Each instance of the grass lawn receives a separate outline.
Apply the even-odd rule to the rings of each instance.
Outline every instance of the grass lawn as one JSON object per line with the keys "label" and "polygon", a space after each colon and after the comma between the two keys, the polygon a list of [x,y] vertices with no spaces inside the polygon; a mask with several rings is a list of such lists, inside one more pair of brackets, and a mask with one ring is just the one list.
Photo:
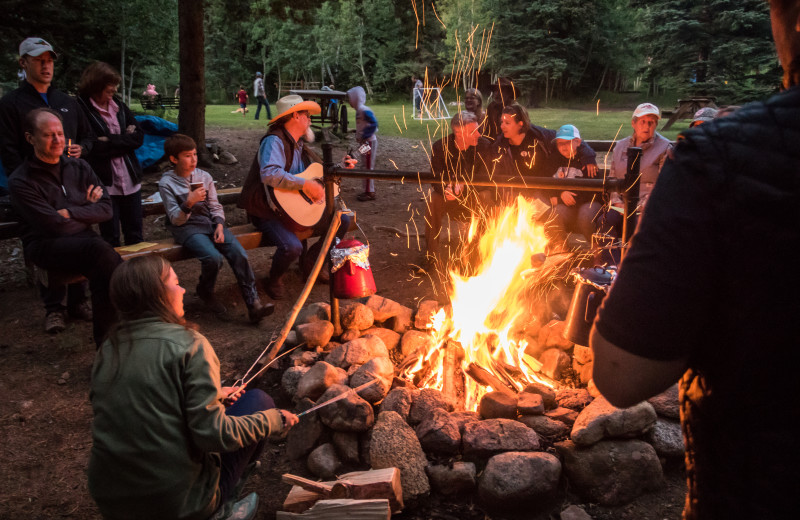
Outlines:
{"label": "grass lawn", "polygon": [[[605,109],[601,105],[599,110],[588,110],[544,108],[529,110],[531,121],[535,124],[549,128],[556,129],[563,124],[572,124],[578,127],[584,140],[605,140],[620,139],[631,134],[630,122],[631,110]],[[426,142],[438,140],[449,129],[447,120],[431,121],[419,121],[411,118],[411,105],[393,104],[371,105],[379,122],[379,135],[392,136],[402,136]],[[256,109],[251,110],[244,119],[240,113],[233,113],[239,105],[210,105],[206,107],[206,124],[210,127],[255,128],[266,129],[268,121],[263,108],[259,122],[252,119]],[[679,132],[688,128],[689,120],[682,120],[673,125],[669,131],[660,133],[669,139],[674,140]],[[168,110],[164,117],[175,122],[177,116],[177,110]],[[349,128],[354,129],[354,111],[348,110]],[[455,112],[455,106],[449,107],[451,117]],[[273,102],[271,108],[275,116],[275,106]]]}

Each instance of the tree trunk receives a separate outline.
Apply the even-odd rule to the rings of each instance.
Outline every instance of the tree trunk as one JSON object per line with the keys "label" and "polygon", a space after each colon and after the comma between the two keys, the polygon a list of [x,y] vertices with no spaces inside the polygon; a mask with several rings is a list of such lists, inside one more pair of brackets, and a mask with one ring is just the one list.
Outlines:
{"label": "tree trunk", "polygon": [[361,22],[360,25],[358,51],[359,49],[359,64],[362,75],[364,82],[364,86],[367,94],[371,97],[373,93],[370,85],[364,68],[363,47],[363,22]]}
{"label": "tree trunk", "polygon": [[595,94],[592,99],[593,101],[597,98],[602,87],[605,79],[605,77],[609,67],[608,64],[606,64],[603,71],[597,90]]}
{"label": "tree trunk", "polygon": [[210,165],[210,159],[205,144],[205,93],[204,70],[204,2],[192,0],[178,0],[180,77],[181,91],[178,121],[179,131],[193,138],[196,144],[199,162],[204,165]]}
{"label": "tree trunk", "polygon": [[[131,104],[133,85],[134,74],[135,68],[135,63],[133,60],[131,63],[131,68],[129,76],[128,85],[128,90],[127,95],[128,93],[127,102],[129,108]],[[123,95],[123,99],[125,99],[124,94]],[[123,83],[123,89],[124,87],[124,81]]]}
{"label": "tree trunk", "polygon": [[[126,39],[124,35],[121,40],[120,63],[120,70],[122,91],[121,95],[123,100],[127,99],[126,98],[125,66],[126,48]],[[130,105],[130,100],[128,97],[128,105]]]}

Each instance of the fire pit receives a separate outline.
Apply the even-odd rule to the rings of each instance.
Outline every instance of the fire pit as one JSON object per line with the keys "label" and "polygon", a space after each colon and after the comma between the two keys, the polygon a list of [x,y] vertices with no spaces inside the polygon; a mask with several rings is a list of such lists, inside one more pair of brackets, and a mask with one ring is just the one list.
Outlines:
{"label": "fire pit", "polygon": [[[432,490],[443,495],[478,494],[482,503],[497,508],[547,508],[568,489],[591,501],[614,506],[660,486],[663,480],[661,461],[683,455],[675,393],[623,411],[614,408],[595,392],[591,380],[592,351],[564,338],[566,305],[553,306],[553,294],[560,293],[560,301],[569,300],[571,267],[580,259],[568,254],[540,258],[549,247],[542,228],[533,225],[533,207],[522,198],[486,225],[481,237],[470,245],[472,265],[460,270],[458,263],[448,274],[452,288],[447,306],[428,299],[412,309],[377,295],[341,303],[342,335],[334,339],[328,303],[312,303],[301,314],[286,344],[305,346],[288,356],[291,366],[283,372],[282,388],[297,404],[297,412],[346,396],[303,417],[288,438],[287,455],[306,460],[310,474],[330,480],[345,469],[399,468],[404,502],[410,508]],[[349,390],[376,380],[358,393]]]}

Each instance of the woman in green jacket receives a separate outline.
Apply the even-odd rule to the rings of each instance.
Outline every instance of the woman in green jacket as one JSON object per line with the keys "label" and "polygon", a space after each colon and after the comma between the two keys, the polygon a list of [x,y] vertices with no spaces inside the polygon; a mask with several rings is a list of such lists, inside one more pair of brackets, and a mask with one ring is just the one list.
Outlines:
{"label": "woman in green jacket", "polygon": [[118,267],[111,280],[111,299],[119,314],[119,320],[100,349],[93,367],[90,397],[94,414],[92,429],[93,443],[88,473],[90,491],[105,519],[131,519],[138,518],[207,520],[225,504],[235,501],[235,489],[246,467],[260,457],[267,435],[283,433],[299,421],[291,412],[276,409],[271,398],[261,390],[243,391],[220,386],[219,361],[207,339],[187,325],[183,317],[183,289],[169,263],[157,256],[131,259]]}

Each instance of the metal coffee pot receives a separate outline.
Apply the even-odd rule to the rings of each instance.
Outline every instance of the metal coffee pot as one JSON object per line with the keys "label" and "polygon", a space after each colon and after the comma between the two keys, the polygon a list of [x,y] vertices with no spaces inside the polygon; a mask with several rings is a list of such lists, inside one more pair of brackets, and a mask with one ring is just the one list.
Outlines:
{"label": "metal coffee pot", "polygon": [[594,267],[575,270],[572,273],[576,281],[576,285],[567,315],[564,335],[567,340],[579,345],[588,346],[589,340],[589,334],[598,308],[616,276],[616,269],[596,266]]}

